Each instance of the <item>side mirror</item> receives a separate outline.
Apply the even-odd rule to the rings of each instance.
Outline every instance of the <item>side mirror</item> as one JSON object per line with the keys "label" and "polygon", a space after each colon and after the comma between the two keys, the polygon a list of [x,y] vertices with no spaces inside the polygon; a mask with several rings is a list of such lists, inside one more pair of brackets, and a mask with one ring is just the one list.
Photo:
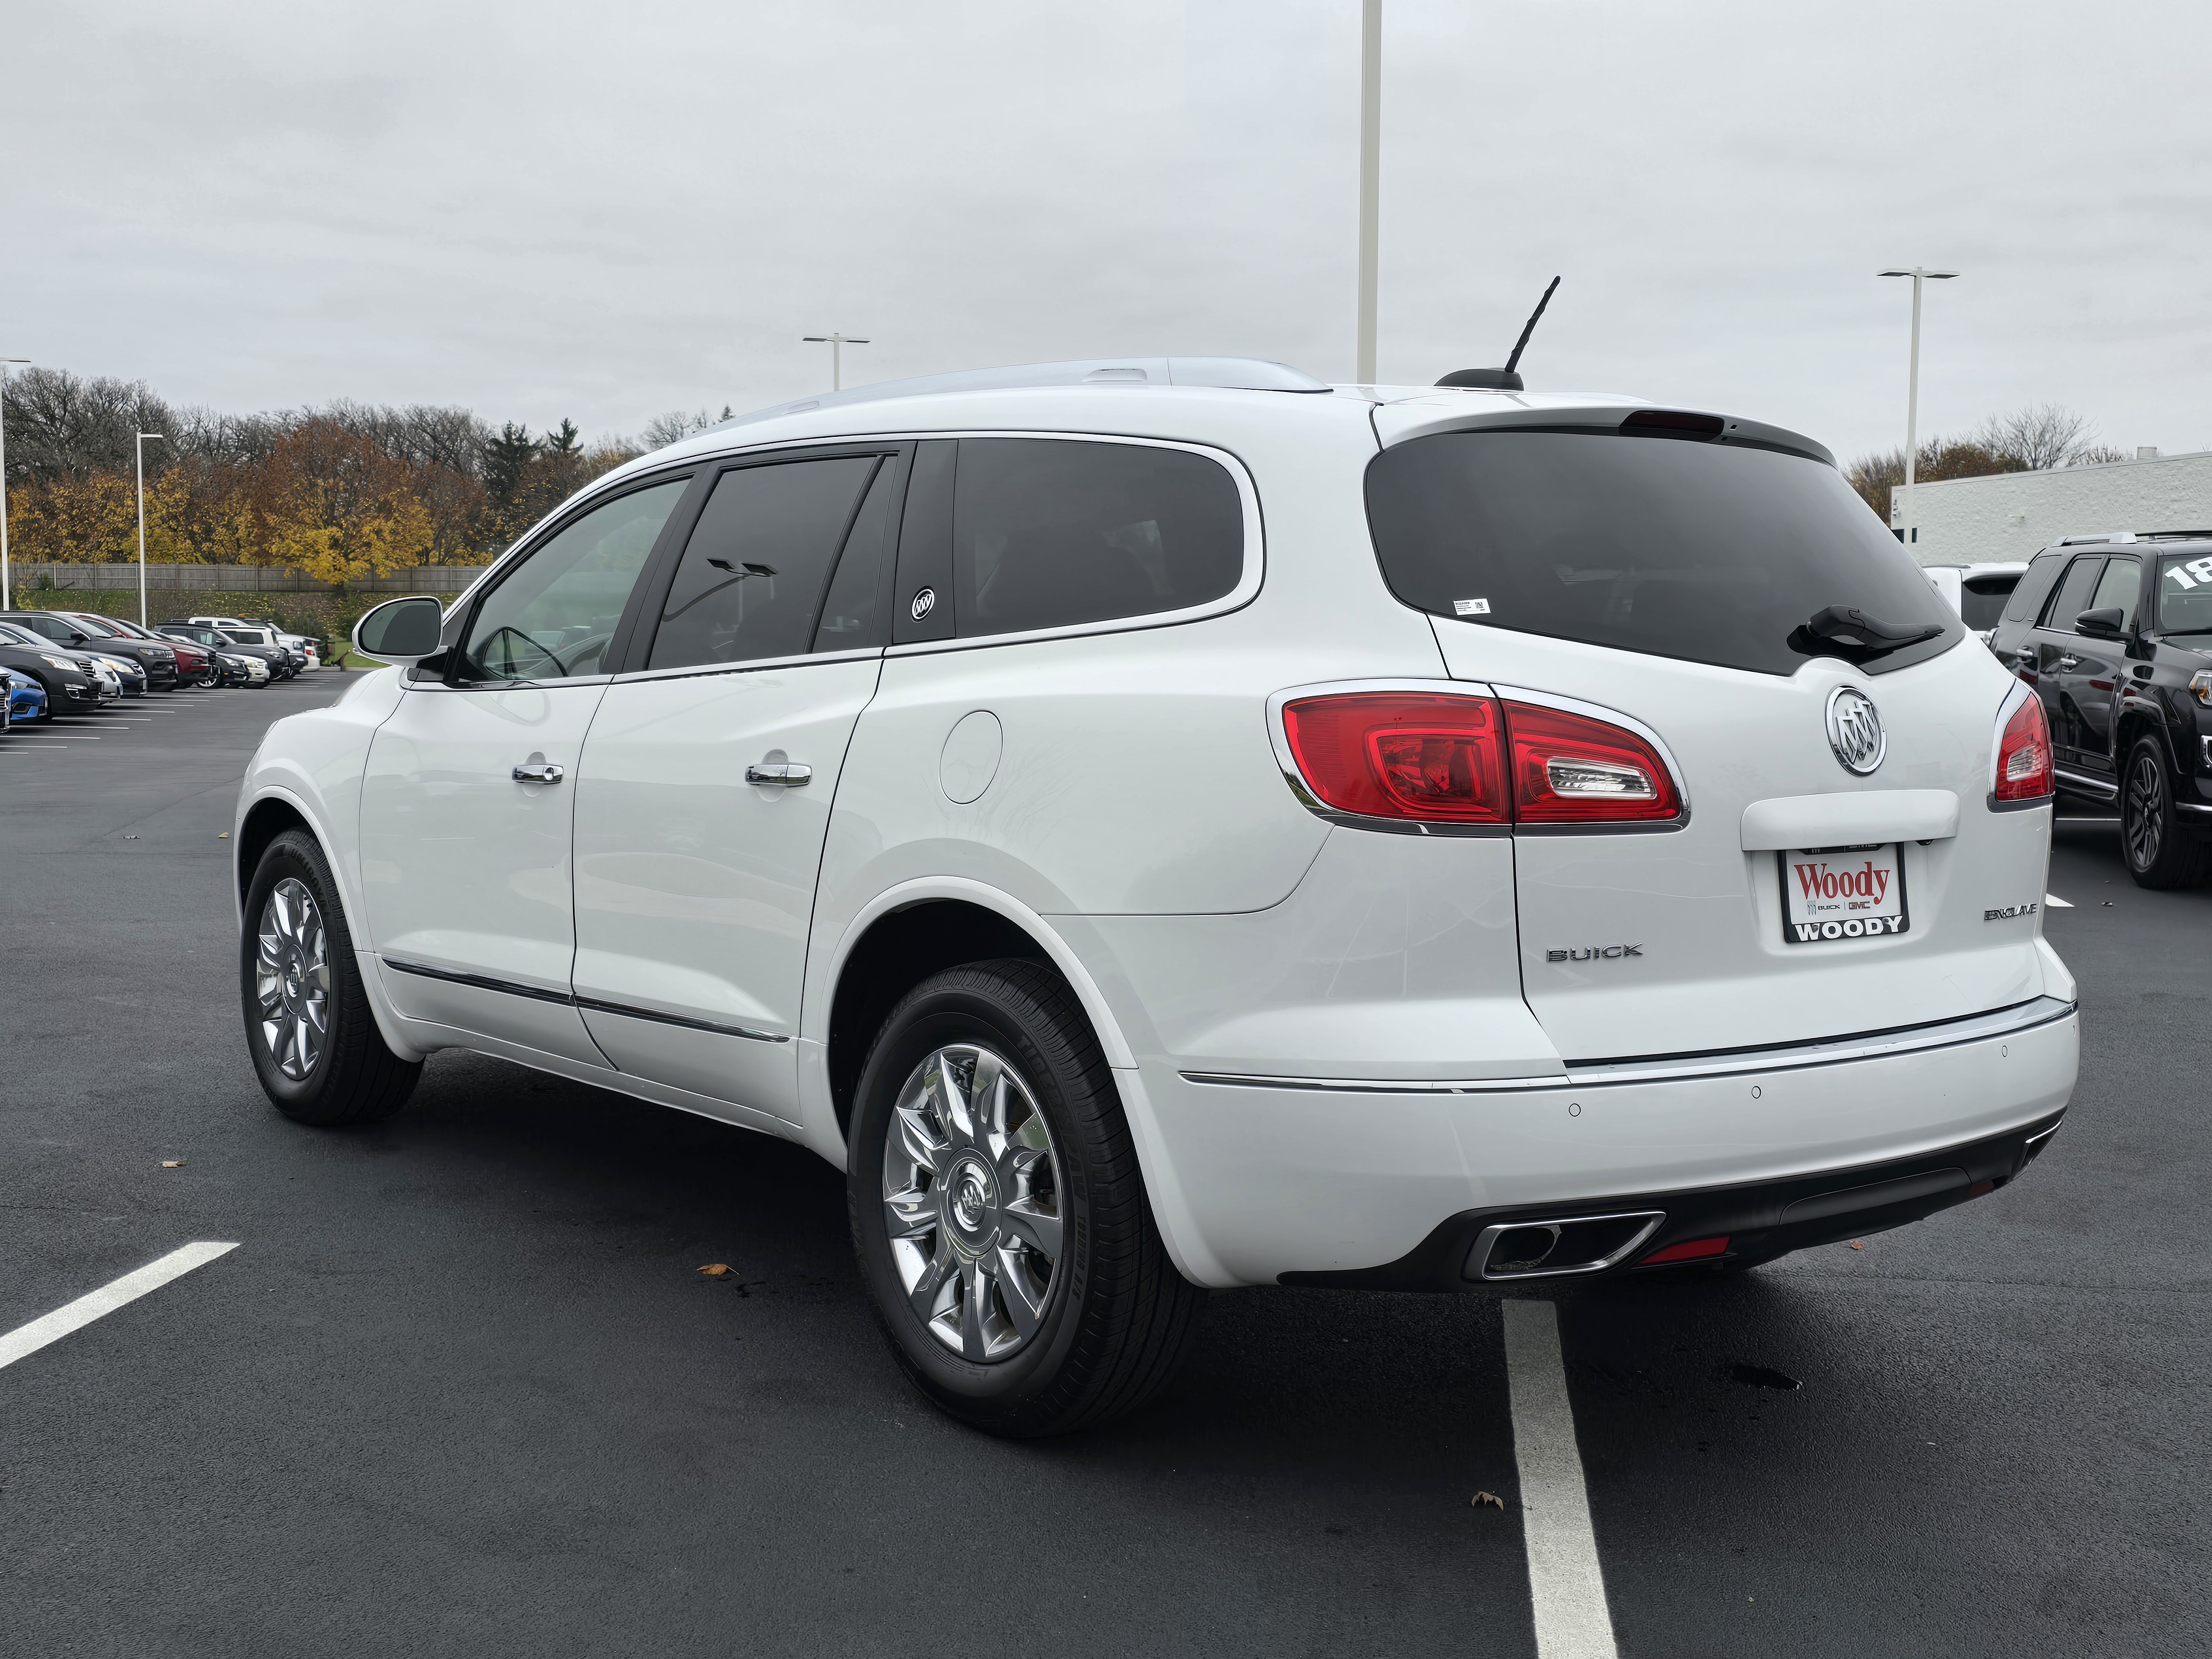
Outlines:
{"label": "side mirror", "polygon": [[2084,611],[2076,615],[2075,631],[2081,634],[2106,638],[2118,638],[2121,635],[2125,617],[2125,611],[2121,607],[2107,607]]}
{"label": "side mirror", "polygon": [[438,653],[444,619],[444,610],[439,600],[430,596],[409,596],[385,602],[364,613],[353,629],[353,646],[359,653],[393,665],[410,665]]}
{"label": "side mirror", "polygon": [[73,647],[88,646],[90,642],[89,636],[83,632],[72,630],[69,637],[69,644]]}

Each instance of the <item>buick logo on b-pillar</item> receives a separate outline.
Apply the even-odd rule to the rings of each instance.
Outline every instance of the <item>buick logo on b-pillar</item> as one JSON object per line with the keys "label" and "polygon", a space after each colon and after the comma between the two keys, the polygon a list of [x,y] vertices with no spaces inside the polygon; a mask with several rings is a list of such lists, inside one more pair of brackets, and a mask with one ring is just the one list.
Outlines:
{"label": "buick logo on b-pillar", "polygon": [[1871,775],[1881,764],[1886,751],[1886,736],[1876,707],[1863,692],[1846,685],[1832,691],[1826,703],[1826,726],[1832,749],[1839,763],[1856,775]]}

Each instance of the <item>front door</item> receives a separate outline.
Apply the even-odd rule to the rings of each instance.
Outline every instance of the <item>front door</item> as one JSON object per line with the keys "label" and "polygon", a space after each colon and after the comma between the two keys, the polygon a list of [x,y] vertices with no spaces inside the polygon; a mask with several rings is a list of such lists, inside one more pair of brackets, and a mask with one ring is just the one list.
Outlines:
{"label": "front door", "polygon": [[586,742],[576,793],[576,959],[573,982],[583,1023],[618,1068],[711,1099],[797,1121],[799,1004],[814,892],[833,796],[855,720],[874,693],[880,669],[889,548],[904,489],[905,454],[845,452],[732,465],[720,473],[683,555],[647,608],[659,615],[643,668],[610,686]]}
{"label": "front door", "polygon": [[368,927],[383,984],[400,1014],[590,1064],[604,1065],[574,1006],[569,981],[575,945],[571,866],[574,779],[586,735],[607,686],[606,659],[648,557],[690,483],[678,477],[621,495],[561,526],[477,601],[446,675],[414,683],[374,738],[368,760],[361,811],[362,876]]}
{"label": "front door", "polygon": [[[2117,777],[2117,761],[2112,752],[2113,719],[2119,696],[2119,681],[2126,672],[2125,638],[2106,638],[2075,632],[2072,642],[2073,665],[2061,667],[2061,697],[2069,707],[2077,725],[2077,758],[2088,771]],[[2085,610],[2118,610],[2123,613],[2122,635],[2132,626],[2141,584],[2141,562],[2133,556],[2116,556],[2107,561]]]}

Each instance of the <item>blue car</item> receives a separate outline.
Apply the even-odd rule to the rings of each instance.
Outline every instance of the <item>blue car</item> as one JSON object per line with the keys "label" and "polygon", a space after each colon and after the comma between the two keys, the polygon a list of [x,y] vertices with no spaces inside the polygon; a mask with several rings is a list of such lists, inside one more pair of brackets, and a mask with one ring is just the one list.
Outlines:
{"label": "blue car", "polygon": [[45,719],[47,714],[47,695],[39,683],[25,672],[0,671],[0,678],[9,680],[12,688],[7,697],[9,718],[13,722],[19,723]]}

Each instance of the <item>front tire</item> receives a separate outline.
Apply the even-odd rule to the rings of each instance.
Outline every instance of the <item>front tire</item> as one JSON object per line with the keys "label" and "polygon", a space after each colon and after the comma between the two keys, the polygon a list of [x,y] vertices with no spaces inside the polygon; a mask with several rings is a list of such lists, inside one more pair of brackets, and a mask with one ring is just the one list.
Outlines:
{"label": "front tire", "polygon": [[264,1091],[278,1110],[295,1121],[319,1127],[368,1122],[386,1117],[404,1104],[420,1078],[421,1061],[402,1061],[383,1042],[368,1004],[335,881],[318,842],[304,829],[276,836],[264,853],[247,893],[240,958],[241,1003],[250,1053]]}
{"label": "front tire", "polygon": [[2156,890],[2194,886],[2204,878],[2207,849],[2179,819],[2162,748],[2156,738],[2144,737],[2130,750],[2121,789],[2123,849],[2131,877],[2142,887]]}
{"label": "front tire", "polygon": [[997,1435],[1029,1438],[1083,1429],[1137,1408],[1169,1381],[1193,1331],[1202,1294],[1175,1270],[1150,1210],[1116,1085],[1088,1023],[1064,981],[1042,963],[1006,958],[942,971],[910,991],[887,1018],[859,1079],[848,1146],[848,1206],[859,1264],[896,1358],[913,1382],[948,1413]]}

